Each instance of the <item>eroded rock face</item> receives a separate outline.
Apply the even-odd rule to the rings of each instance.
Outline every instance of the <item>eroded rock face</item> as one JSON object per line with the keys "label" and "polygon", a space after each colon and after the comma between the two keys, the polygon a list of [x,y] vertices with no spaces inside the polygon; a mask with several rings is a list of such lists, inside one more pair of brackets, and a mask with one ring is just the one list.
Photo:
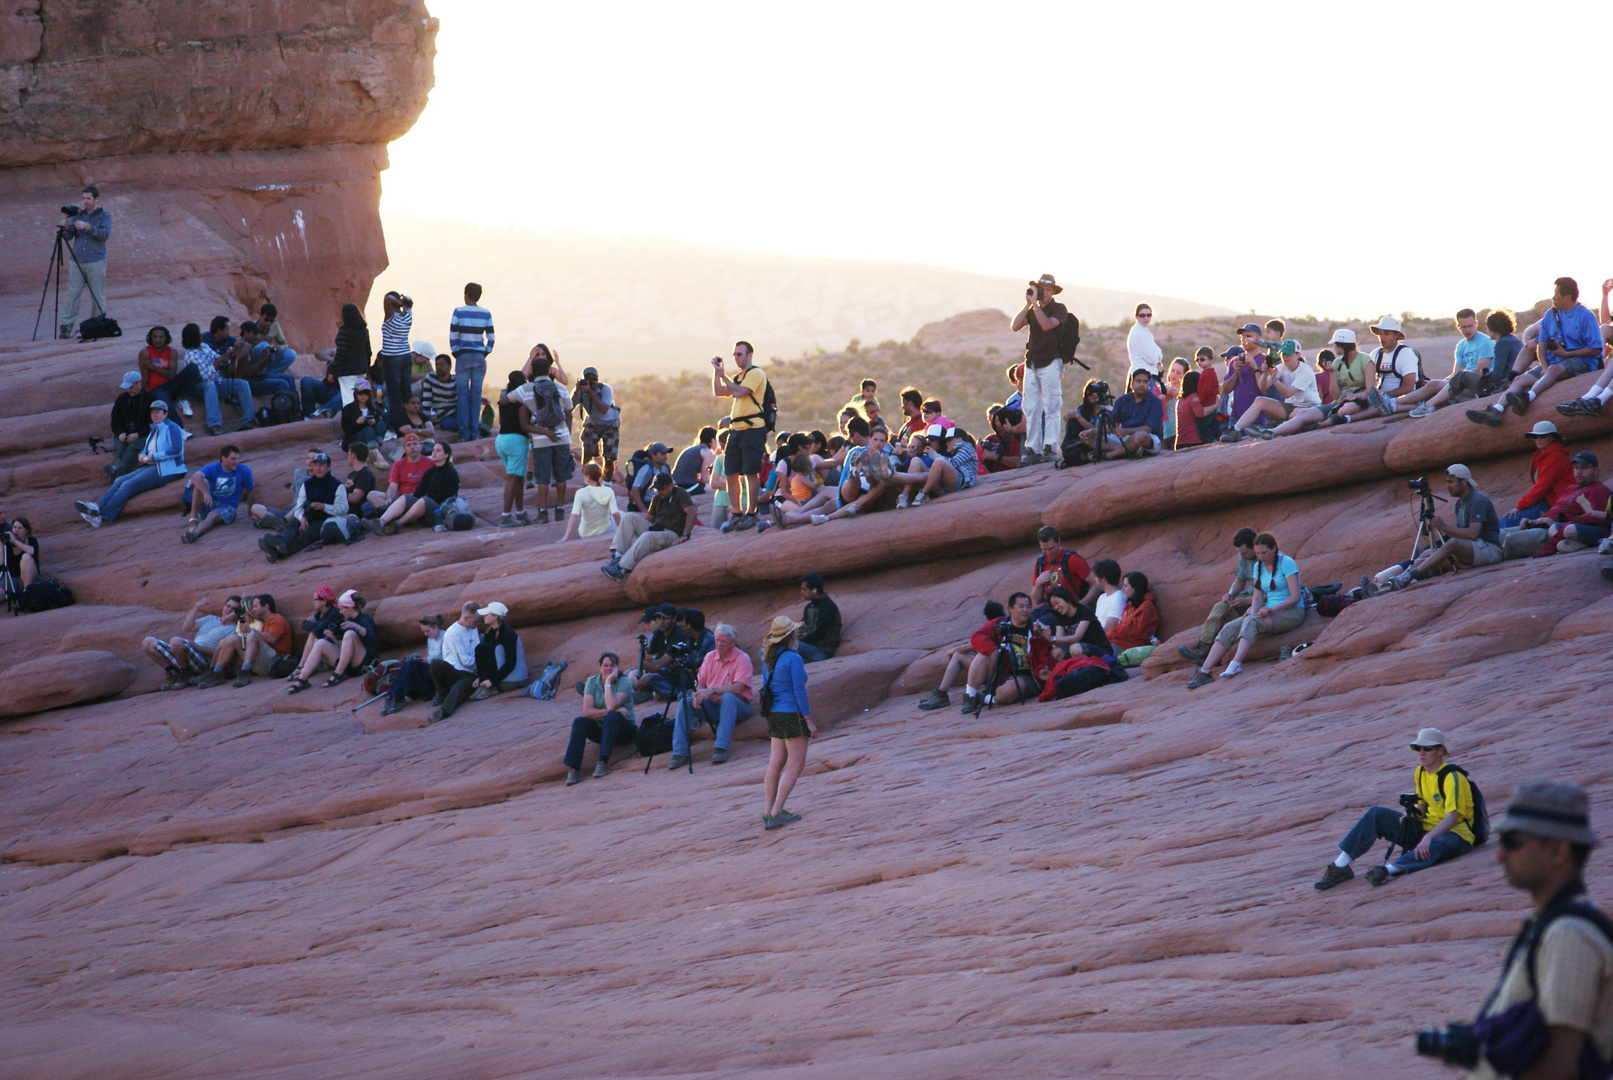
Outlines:
{"label": "eroded rock face", "polygon": [[377,210],[386,144],[410,128],[429,94],[436,25],[420,0],[362,0],[342,5],[266,0],[202,6],[170,0],[138,5],[54,4],[12,0],[0,57],[0,265],[0,323],[10,341],[28,337],[59,207],[85,183],[97,183],[116,224],[108,249],[108,306],[127,328],[172,320],[174,310],[240,315],[272,299],[294,344],[328,346],[342,302],[362,302],[387,260]]}
{"label": "eroded rock face", "polygon": [[27,661],[8,667],[0,684],[0,716],[14,717],[116,695],[124,690],[134,681],[136,670],[133,664],[110,652],[99,650],[85,650],[57,654]]}

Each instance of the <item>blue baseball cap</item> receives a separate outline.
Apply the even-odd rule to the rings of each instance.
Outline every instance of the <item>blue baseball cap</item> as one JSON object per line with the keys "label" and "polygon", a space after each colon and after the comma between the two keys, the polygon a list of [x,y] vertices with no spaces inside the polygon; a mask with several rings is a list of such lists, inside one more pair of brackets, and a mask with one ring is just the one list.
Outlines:
{"label": "blue baseball cap", "polygon": [[1245,324],[1239,329],[1238,333],[1254,333],[1258,338],[1263,332],[1262,327],[1255,323],[1251,322]]}
{"label": "blue baseball cap", "polygon": [[138,370],[130,370],[125,373],[120,384],[120,388],[126,390],[141,382],[142,376]]}
{"label": "blue baseball cap", "polygon": [[1246,355],[1245,351],[1241,346],[1235,345],[1221,354],[1221,358],[1228,359]]}

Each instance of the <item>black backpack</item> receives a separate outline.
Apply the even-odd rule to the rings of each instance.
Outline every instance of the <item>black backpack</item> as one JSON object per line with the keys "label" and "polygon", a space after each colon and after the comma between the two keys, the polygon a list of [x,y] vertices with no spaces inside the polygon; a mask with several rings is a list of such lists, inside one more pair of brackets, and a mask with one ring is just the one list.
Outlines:
{"label": "black backpack", "polygon": [[1067,362],[1073,361],[1080,341],[1080,328],[1078,318],[1071,313],[1066,312],[1065,318],[1061,322],[1058,329],[1058,348],[1061,359]]}
{"label": "black backpack", "polygon": [[1443,781],[1450,772],[1455,771],[1468,779],[1472,793],[1474,810],[1473,818],[1470,824],[1474,837],[1474,847],[1483,845],[1491,834],[1490,821],[1484,796],[1476,783],[1472,781],[1470,775],[1462,766],[1447,763],[1437,774],[1436,781],[1439,790],[1443,792]]}
{"label": "black backpack", "polygon": [[54,578],[35,582],[22,589],[16,596],[15,605],[17,613],[34,613],[73,605],[76,601],[71,591]]}
{"label": "black backpack", "polygon": [[764,429],[768,432],[776,431],[777,411],[777,402],[773,384],[769,377],[761,402],[761,414],[764,420]]}
{"label": "black backpack", "polygon": [[636,751],[638,755],[647,759],[645,771],[648,772],[653,758],[659,754],[670,753],[673,746],[673,735],[675,724],[672,719],[661,713],[646,718],[639,724],[635,740]]}
{"label": "black backpack", "polygon": [[302,419],[300,406],[296,396],[284,390],[273,393],[268,408],[268,424],[272,426],[295,422]]}
{"label": "black backpack", "polygon": [[99,339],[117,337],[121,336],[121,329],[118,323],[111,317],[103,314],[94,316],[81,322],[79,330],[80,340],[85,342]]}

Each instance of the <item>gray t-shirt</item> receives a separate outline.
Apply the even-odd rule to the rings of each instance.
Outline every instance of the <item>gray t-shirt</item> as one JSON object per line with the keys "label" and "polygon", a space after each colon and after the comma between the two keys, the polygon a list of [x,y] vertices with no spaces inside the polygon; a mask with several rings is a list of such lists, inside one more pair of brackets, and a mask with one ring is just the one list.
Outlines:
{"label": "gray t-shirt", "polygon": [[1234,597],[1248,597],[1252,595],[1252,586],[1258,567],[1258,560],[1239,555],[1235,575],[1235,582],[1239,585]]}
{"label": "gray t-shirt", "polygon": [[1479,491],[1473,490],[1465,497],[1455,503],[1455,517],[1458,527],[1466,528],[1477,522],[1482,524],[1482,529],[1477,539],[1486,543],[1499,546],[1500,542],[1500,529],[1498,517],[1491,501]]}
{"label": "gray t-shirt", "polygon": [[207,615],[197,619],[197,628],[193,639],[198,648],[208,650],[216,649],[219,643],[234,631],[234,624],[226,624],[216,615]]}

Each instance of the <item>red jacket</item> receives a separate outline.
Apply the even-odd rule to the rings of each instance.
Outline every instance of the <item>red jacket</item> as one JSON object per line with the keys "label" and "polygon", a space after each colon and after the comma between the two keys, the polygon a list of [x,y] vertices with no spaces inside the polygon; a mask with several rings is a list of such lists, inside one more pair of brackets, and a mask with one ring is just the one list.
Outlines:
{"label": "red jacket", "polygon": [[[1607,523],[1607,511],[1610,499],[1610,491],[1602,482],[1598,481],[1586,486],[1571,485],[1543,516],[1564,524],[1583,524],[1604,527]],[[1594,509],[1587,513],[1577,501],[1583,494]]]}
{"label": "red jacket", "polygon": [[[1028,629],[1028,659],[1033,675],[1040,680],[1044,677],[1041,673],[1052,666],[1051,646],[1047,640],[1032,629]],[[995,654],[1001,643],[998,631],[999,620],[989,620],[971,636],[970,643],[977,653],[989,657]]]}
{"label": "red jacket", "polygon": [[1519,500],[1516,509],[1523,510],[1543,502],[1550,506],[1554,505],[1574,482],[1568,446],[1560,440],[1553,440],[1544,447],[1534,452],[1531,463],[1532,485]]}
{"label": "red jacket", "polygon": [[1115,629],[1106,633],[1112,646],[1118,651],[1145,646],[1150,643],[1150,637],[1157,632],[1160,622],[1154,595],[1150,590],[1137,605],[1128,604]]}
{"label": "red jacket", "polygon": [[1106,657],[1091,657],[1082,655],[1063,660],[1053,667],[1042,680],[1043,684],[1038,700],[1044,702],[1056,700],[1058,680],[1076,670],[1087,667],[1098,667],[1113,670]]}

